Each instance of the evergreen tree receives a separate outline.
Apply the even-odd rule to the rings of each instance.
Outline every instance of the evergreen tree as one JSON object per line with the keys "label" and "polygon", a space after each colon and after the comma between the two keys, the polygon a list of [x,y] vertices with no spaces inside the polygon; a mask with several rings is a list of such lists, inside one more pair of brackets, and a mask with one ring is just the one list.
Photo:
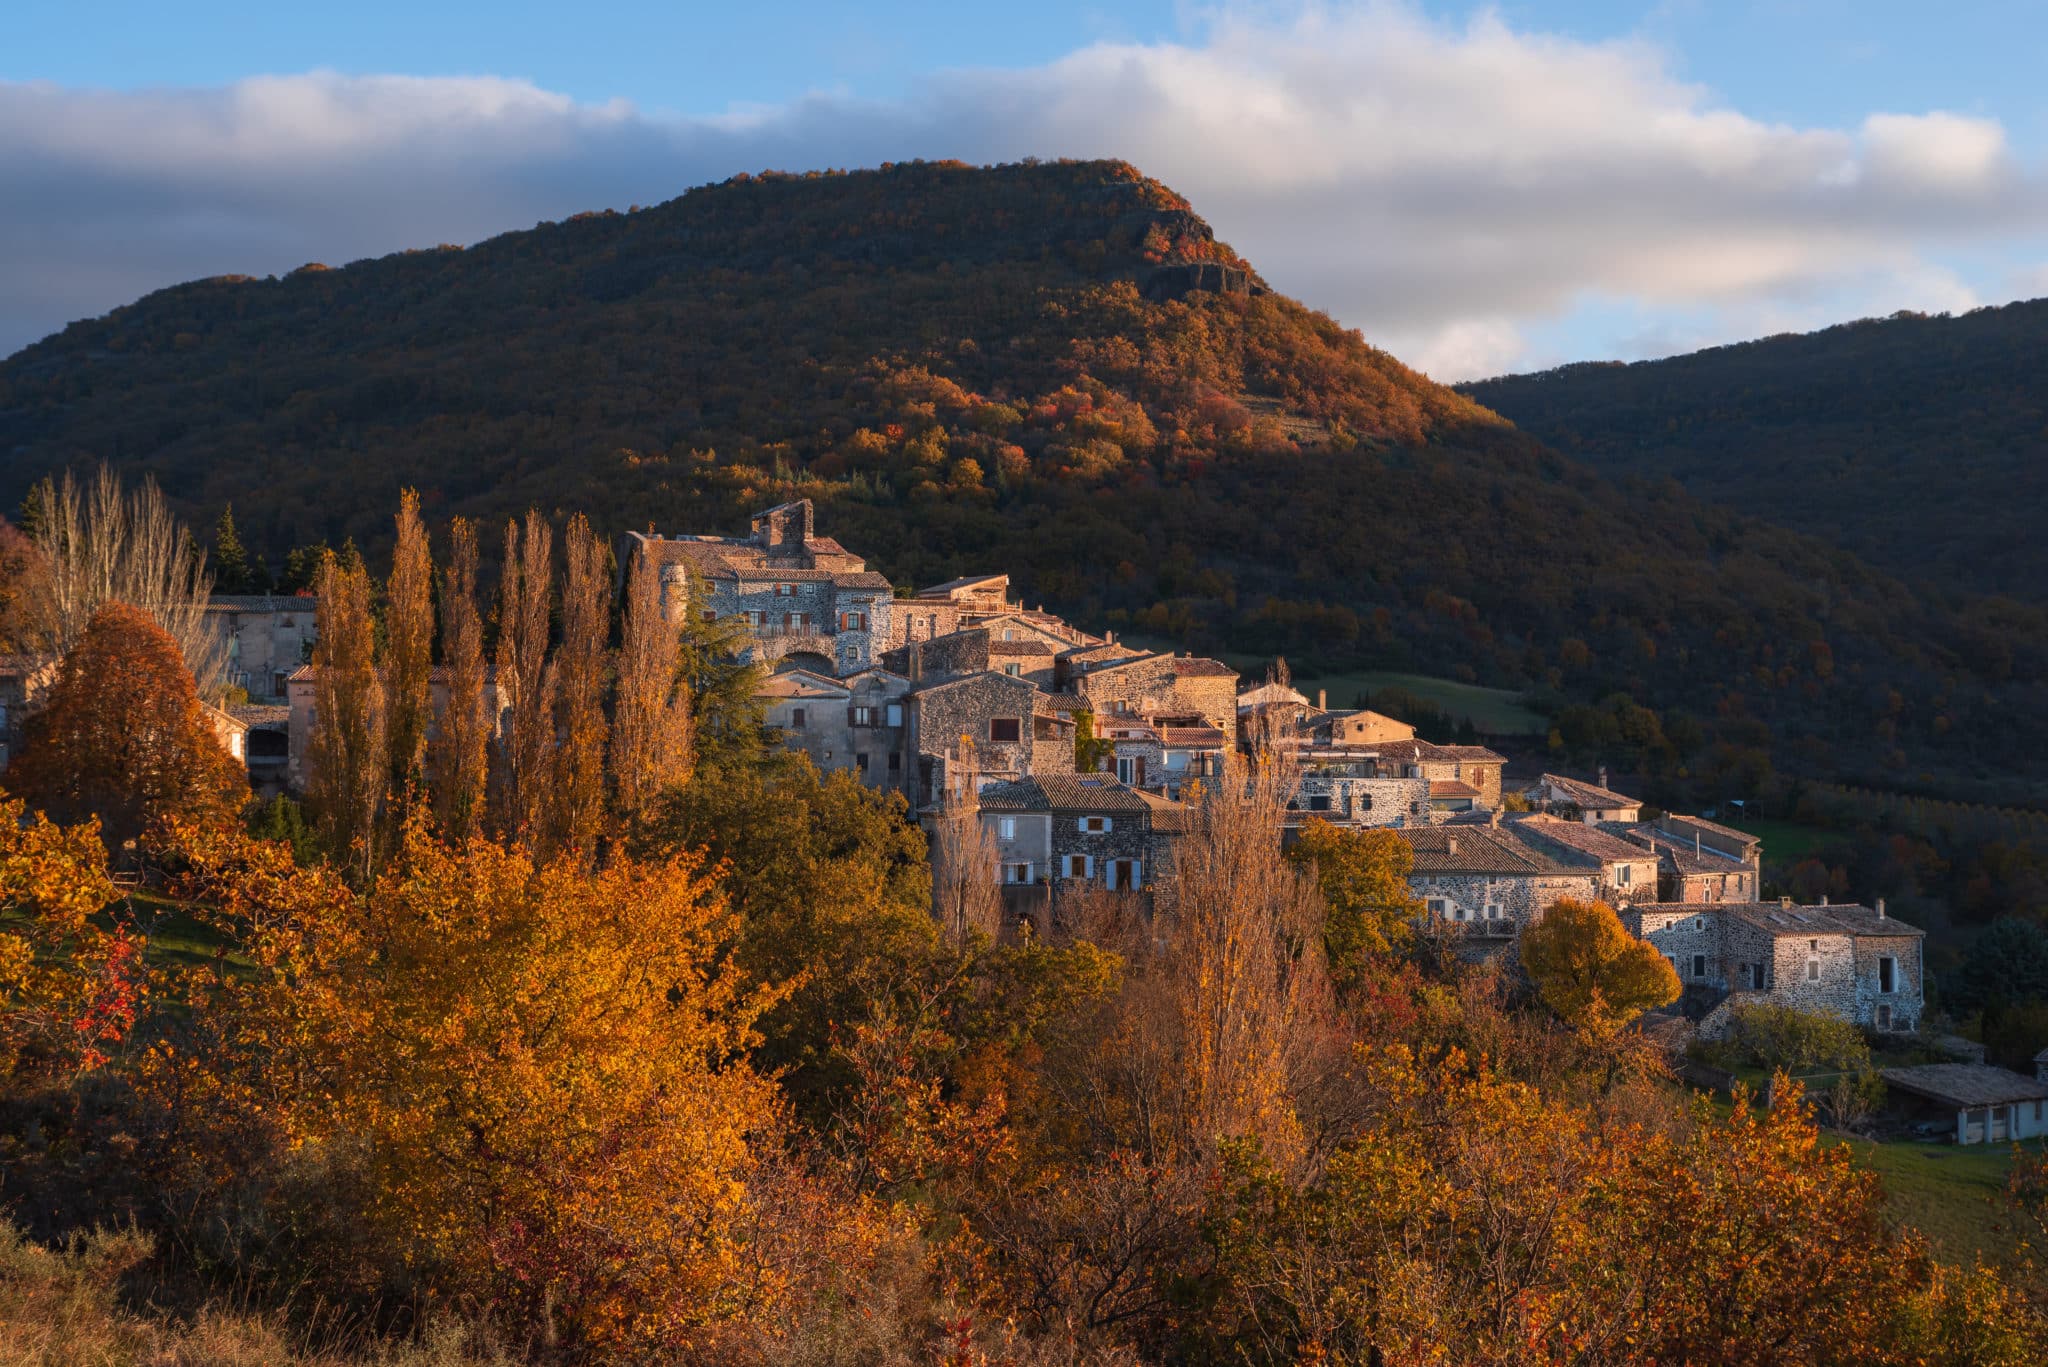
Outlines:
{"label": "evergreen tree", "polygon": [[222,594],[238,595],[256,592],[249,557],[236,528],[230,503],[223,511],[214,528],[213,547],[215,591]]}

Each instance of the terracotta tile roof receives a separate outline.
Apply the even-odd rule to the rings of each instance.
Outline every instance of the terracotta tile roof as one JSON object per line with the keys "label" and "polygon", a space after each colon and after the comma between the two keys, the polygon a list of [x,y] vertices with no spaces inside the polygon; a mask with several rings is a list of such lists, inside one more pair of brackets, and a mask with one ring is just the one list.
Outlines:
{"label": "terracotta tile roof", "polygon": [[1586,809],[1640,808],[1640,801],[1601,787],[1556,774],[1544,773],[1534,787],[1546,787],[1555,791],[1562,800]]}
{"label": "terracotta tile roof", "polygon": [[1679,873],[1727,873],[1749,868],[1748,862],[1703,844],[1696,853],[1693,842],[1664,833],[1646,823],[1600,822],[1600,829],[1632,843],[1638,843],[1655,852],[1662,864]]}
{"label": "terracotta tile roof", "polygon": [[918,590],[915,596],[919,598],[945,598],[958,590],[999,581],[1007,581],[1007,573],[961,577]]}
{"label": "terracotta tile roof", "polygon": [[1166,727],[1161,729],[1162,742],[1167,745],[1191,748],[1223,748],[1228,746],[1230,740],[1222,731],[1212,727]]}
{"label": "terracotta tile roof", "polygon": [[840,681],[802,669],[782,671],[770,676],[759,684],[754,691],[755,697],[776,698],[845,697],[852,691]]}
{"label": "terracotta tile roof", "polygon": [[1656,852],[1605,831],[1598,826],[1541,815],[1514,818],[1510,827],[1517,835],[1542,840],[1604,863],[1655,861]]}
{"label": "terracotta tile roof", "polygon": [[283,705],[235,705],[225,709],[230,715],[250,729],[266,729],[289,724],[291,707]]}
{"label": "terracotta tile roof", "polygon": [[1690,916],[1721,915],[1733,917],[1777,938],[1793,939],[1841,935],[1883,938],[1922,937],[1925,931],[1888,915],[1881,918],[1874,909],[1854,904],[1790,906],[1773,903],[1636,903],[1633,910],[1641,914]]}
{"label": "terracotta tile roof", "polygon": [[1475,798],[1480,796],[1479,789],[1469,784],[1456,780],[1432,780],[1429,784],[1429,794],[1432,799]]}
{"label": "terracotta tile roof", "polygon": [[989,653],[993,656],[1010,656],[1051,657],[1054,653],[1049,645],[1044,642],[1032,639],[1004,641],[992,638],[989,643]]}
{"label": "terracotta tile roof", "polygon": [[317,605],[317,598],[310,593],[286,595],[235,595],[215,594],[210,596],[206,610],[210,612],[309,612]]}
{"label": "terracotta tile roof", "polygon": [[1466,826],[1398,829],[1395,833],[1410,845],[1414,856],[1413,873],[1420,875],[1439,874],[1488,873],[1522,876],[1573,872],[1564,866],[1498,829],[1488,826]]}
{"label": "terracotta tile roof", "polygon": [[1105,774],[1048,774],[986,785],[981,789],[980,804],[983,811],[1019,811],[1136,812],[1153,810],[1146,796]]}
{"label": "terracotta tile roof", "polygon": [[1698,828],[1703,834],[1718,835],[1742,842],[1761,843],[1760,837],[1695,816],[1675,814],[1664,817],[1665,821]]}

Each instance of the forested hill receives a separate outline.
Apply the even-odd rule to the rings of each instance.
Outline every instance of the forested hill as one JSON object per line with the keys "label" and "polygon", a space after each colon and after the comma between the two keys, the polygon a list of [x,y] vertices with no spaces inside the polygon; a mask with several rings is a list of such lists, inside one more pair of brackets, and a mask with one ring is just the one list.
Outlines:
{"label": "forested hill", "polygon": [[1902,578],[2048,601],[2048,541],[2038,531],[2048,492],[2048,299],[1950,317],[1904,314],[1633,365],[1585,364],[1469,385],[1465,391],[1547,441],[1601,469],[1677,479],[1689,492],[1834,540]]}
{"label": "forested hill", "polygon": [[291,545],[352,535],[376,556],[399,484],[418,485],[429,516],[585,509],[603,526],[734,531],[750,509],[799,495],[817,500],[820,525],[901,583],[1004,568],[1026,594],[1089,624],[1150,632],[1198,649],[1288,655],[1307,670],[1382,667],[1461,675],[1587,705],[1558,718],[1564,747],[1724,795],[1777,768],[2033,798],[2024,760],[2048,760],[2048,629],[2032,609],[1928,602],[1838,548],[1703,504],[1667,482],[1606,481],[1311,311],[1272,292],[1173,192],[1120,163],[1031,164],[985,169],[923,162],[852,174],[740,178],[644,211],[587,215],[461,249],[432,249],[276,279],[218,279],[170,289],[38,344],[0,364],[0,496],[11,500],[51,467],[100,459],[152,474],[200,520],[232,501],[244,537],[275,556]]}

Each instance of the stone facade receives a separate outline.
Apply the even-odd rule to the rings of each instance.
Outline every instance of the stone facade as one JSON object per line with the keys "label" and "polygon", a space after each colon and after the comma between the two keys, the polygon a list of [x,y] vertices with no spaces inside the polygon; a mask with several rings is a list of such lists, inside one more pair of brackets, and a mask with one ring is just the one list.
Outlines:
{"label": "stone facade", "polygon": [[289,675],[308,660],[315,637],[317,600],[311,596],[215,595],[210,598],[205,616],[206,624],[224,644],[228,684],[245,689],[253,702],[284,703]]}
{"label": "stone facade", "polygon": [[1485,824],[1402,830],[1400,836],[1410,844],[1415,859],[1409,883],[1413,894],[1423,900],[1430,920],[1465,926],[1499,937],[1510,937],[1541,918],[1543,911],[1560,898],[1592,900],[1597,893],[1597,878],[1592,872],[1570,868],[1517,840],[1511,833]]}
{"label": "stone facade", "polygon": [[1199,719],[1202,725],[1236,736],[1236,672],[1221,663],[1193,656],[1148,655],[1086,669],[1071,680],[1075,691],[1083,697],[1099,719],[1130,717],[1149,719]]}
{"label": "stone facade", "polygon": [[1516,836],[1564,864],[1592,871],[1597,879],[1596,891],[1599,899],[1617,908],[1639,901],[1660,900],[1658,859],[1653,851],[1592,826],[1540,813],[1514,820],[1510,827]]}
{"label": "stone facade", "polygon": [[1591,784],[1549,773],[1544,774],[1523,793],[1536,810],[1566,819],[1591,824],[1606,822],[1636,823],[1640,818],[1641,805],[1639,800],[1606,789],[1606,771],[1600,771],[1599,784]]}
{"label": "stone facade", "polygon": [[982,779],[1007,779],[1073,771],[1073,724],[1043,707],[1043,694],[1029,681],[995,673],[983,673],[913,685],[909,694],[909,749],[919,764],[918,803],[932,802],[942,793],[946,766],[966,763]]}
{"label": "stone facade", "polygon": [[1290,809],[1292,819],[1318,818],[1337,825],[1365,828],[1403,828],[1433,825],[1427,779],[1383,777],[1351,772],[1351,766],[1305,767]]}
{"label": "stone facade", "polygon": [[1178,804],[1137,791],[1108,776],[1068,774],[988,784],[980,791],[980,819],[995,839],[1004,882],[1046,882],[1060,895],[1091,887],[1116,892],[1149,891],[1172,881],[1173,848],[1185,828],[1185,815]]}
{"label": "stone facade", "polygon": [[32,709],[38,705],[43,693],[56,680],[57,662],[50,658],[27,656],[0,656],[0,772],[4,770],[21,743],[23,725]]}
{"label": "stone facade", "polygon": [[[1879,1032],[1910,1032],[1924,1013],[1923,933],[1872,908],[1845,905],[1795,906],[1785,903],[1647,903],[1624,912],[1624,924],[1670,959],[1695,1007],[1705,1009],[1725,995],[1731,1004],[1755,1000],[1833,1016]],[[1701,1027],[1710,1038],[1725,1028],[1728,1011],[1716,1008]]]}
{"label": "stone facade", "polygon": [[790,660],[823,673],[846,673],[876,664],[895,632],[893,591],[887,579],[831,539],[816,536],[809,499],[754,514],[747,538],[704,536],[664,537],[651,532],[630,534],[625,562],[634,554],[650,555],[660,567],[665,609],[675,621],[698,597],[696,611],[743,621],[754,639],[752,657],[759,662]]}

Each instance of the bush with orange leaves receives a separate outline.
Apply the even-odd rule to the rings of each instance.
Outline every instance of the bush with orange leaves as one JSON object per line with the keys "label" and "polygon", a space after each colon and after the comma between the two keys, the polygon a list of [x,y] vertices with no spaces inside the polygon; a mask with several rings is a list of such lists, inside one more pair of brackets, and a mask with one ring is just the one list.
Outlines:
{"label": "bush with orange leaves", "polygon": [[177,642],[140,609],[111,601],[94,612],[78,644],[66,654],[47,698],[25,726],[23,753],[6,770],[6,787],[61,823],[76,823],[97,816],[108,847],[117,849],[165,816],[211,821],[231,820],[250,796],[246,772],[221,743],[204,708]]}
{"label": "bush with orange leaves", "polygon": [[[191,1171],[230,1155],[272,1155],[287,1168],[276,1190],[298,1192],[288,1218],[314,1224],[325,1206],[333,1226],[306,1271],[328,1293],[405,1295],[502,1315],[568,1347],[681,1353],[708,1344],[740,1322],[775,1316],[784,1298],[823,1264],[854,1269],[881,1232],[857,1204],[802,1196],[813,1179],[783,1158],[784,1107],[773,1083],[747,1064],[755,1019],[774,993],[745,986],[723,955],[733,919],[698,857],[614,861],[598,870],[477,841],[453,850],[413,825],[398,859],[361,894],[330,868],[297,868],[284,848],[188,829],[180,891],[251,963],[251,971],[199,970],[185,976],[193,1032],[159,1046],[146,1069],[148,1090],[177,1121]],[[213,1170],[223,1191],[249,1175]]]}
{"label": "bush with orange leaves", "polygon": [[20,801],[0,799],[0,917],[0,1033],[0,1082],[24,1072],[62,1072],[99,1066],[134,1023],[142,998],[138,940],[124,920],[109,925],[93,918],[115,898],[98,829],[92,822],[61,828],[40,815],[29,820]]}

